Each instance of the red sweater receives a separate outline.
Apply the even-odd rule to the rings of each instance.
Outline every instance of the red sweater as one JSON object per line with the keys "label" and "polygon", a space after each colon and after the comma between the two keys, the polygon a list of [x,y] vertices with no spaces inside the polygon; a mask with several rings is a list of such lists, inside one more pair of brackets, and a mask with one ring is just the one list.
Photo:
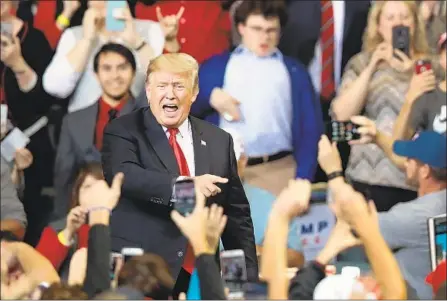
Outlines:
{"label": "red sweater", "polygon": [[[67,257],[69,251],[71,247],[64,246],[58,239],[58,233],[51,227],[47,226],[44,230],[41,237],[36,249],[38,251],[50,261],[57,271],[61,265]],[[77,232],[78,240],[78,249],[85,248],[88,246],[88,239],[89,225],[84,224]]]}

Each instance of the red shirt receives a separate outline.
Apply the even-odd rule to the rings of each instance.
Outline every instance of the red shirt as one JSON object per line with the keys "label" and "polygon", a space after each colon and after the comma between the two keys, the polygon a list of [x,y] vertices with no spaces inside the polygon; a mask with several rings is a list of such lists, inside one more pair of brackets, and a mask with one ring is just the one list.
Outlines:
{"label": "red shirt", "polygon": [[[61,265],[67,257],[69,251],[71,247],[63,245],[58,238],[58,233],[52,228],[48,226],[44,230],[42,234],[36,249],[39,252],[50,261],[57,271]],[[89,225],[85,224],[80,227],[77,233],[78,243],[77,249],[87,248],[88,242]]]}
{"label": "red shirt", "polygon": [[212,56],[229,49],[230,45],[231,27],[231,20],[228,12],[222,9],[220,1],[158,1],[155,5],[147,6],[140,2],[136,3],[135,10],[136,18],[152,20],[158,22],[156,14],[156,7],[160,6],[163,16],[176,14],[182,5],[185,9],[183,15],[179,22],[179,30],[177,38],[181,47],[179,51],[191,55],[197,60],[199,64]]}
{"label": "red shirt", "polygon": [[39,0],[37,3],[37,9],[36,13],[34,17],[34,24],[33,22],[34,27],[42,31],[53,49],[55,49],[59,40],[61,36],[62,32],[56,25],[56,21],[54,17],[56,12],[56,1],[45,1]]}
{"label": "red shirt", "polygon": [[99,103],[99,107],[98,116],[96,124],[95,135],[95,145],[99,151],[100,150],[102,149],[103,135],[103,134],[105,127],[108,123],[110,118],[109,113],[110,110],[116,110],[118,114],[120,110],[124,107],[127,102],[127,100],[123,100],[115,107],[113,107],[106,103],[101,97],[98,101]]}

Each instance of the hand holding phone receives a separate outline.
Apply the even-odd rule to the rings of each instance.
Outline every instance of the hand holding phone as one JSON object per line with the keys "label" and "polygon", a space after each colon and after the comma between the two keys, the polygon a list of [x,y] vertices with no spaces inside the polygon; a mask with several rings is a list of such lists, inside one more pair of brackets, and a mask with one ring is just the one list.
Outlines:
{"label": "hand holding phone", "polygon": [[393,48],[399,50],[404,53],[407,57],[410,57],[410,31],[408,26],[398,25],[400,26],[394,26],[392,30],[392,40]]}
{"label": "hand holding phone", "polygon": [[336,121],[334,120],[327,124],[327,129],[326,131],[330,140],[334,142],[347,142],[360,139],[360,134],[358,131],[359,126],[355,124],[350,121]]}
{"label": "hand holding phone", "polygon": [[243,287],[247,280],[247,273],[245,259],[245,252],[241,249],[236,250],[230,250],[221,252],[220,257],[221,266],[222,272],[222,278],[225,282],[226,285],[229,290],[228,299],[237,299],[242,298],[244,294]]}
{"label": "hand holding phone", "polygon": [[417,60],[415,64],[415,72],[416,74],[420,74],[426,71],[432,70],[432,65],[430,60]]}

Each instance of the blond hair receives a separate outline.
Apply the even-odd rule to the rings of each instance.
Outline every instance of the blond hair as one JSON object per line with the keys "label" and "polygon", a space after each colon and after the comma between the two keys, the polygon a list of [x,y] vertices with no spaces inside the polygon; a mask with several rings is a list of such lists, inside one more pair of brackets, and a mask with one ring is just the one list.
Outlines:
{"label": "blond hair", "polygon": [[[371,8],[369,13],[367,27],[364,32],[363,41],[363,50],[372,53],[380,43],[384,41],[378,30],[378,26],[383,8],[388,1],[375,1]],[[412,15],[415,28],[413,36],[411,40],[411,45],[416,55],[427,53],[429,49],[426,38],[425,25],[418,12],[418,7],[416,1],[400,1],[407,5]]]}
{"label": "blond hair", "polygon": [[185,53],[167,53],[159,56],[152,60],[149,64],[146,75],[146,80],[150,81],[152,73],[159,71],[163,71],[170,72],[177,74],[187,74],[188,81],[192,90],[194,94],[197,94],[199,90],[199,80],[198,75],[199,65],[197,61],[191,56]]}

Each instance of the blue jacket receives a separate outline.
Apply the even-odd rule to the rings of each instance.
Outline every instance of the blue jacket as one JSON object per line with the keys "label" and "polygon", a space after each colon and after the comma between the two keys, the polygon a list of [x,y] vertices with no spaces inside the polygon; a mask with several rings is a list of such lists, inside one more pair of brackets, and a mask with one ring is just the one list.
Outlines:
{"label": "blue jacket", "polygon": [[[316,97],[310,77],[304,65],[289,57],[284,56],[283,58],[291,79],[293,110],[292,132],[294,157],[297,163],[297,168],[296,177],[312,180],[315,174],[317,164],[318,142],[324,131],[322,113],[319,99]],[[223,87],[225,71],[231,54],[230,52],[226,52],[212,57],[202,64],[199,71],[199,80],[200,90],[198,96],[191,109],[191,114],[195,116],[206,120],[216,125],[219,125],[219,118],[218,114],[210,105],[210,97],[212,90],[216,87]]]}

